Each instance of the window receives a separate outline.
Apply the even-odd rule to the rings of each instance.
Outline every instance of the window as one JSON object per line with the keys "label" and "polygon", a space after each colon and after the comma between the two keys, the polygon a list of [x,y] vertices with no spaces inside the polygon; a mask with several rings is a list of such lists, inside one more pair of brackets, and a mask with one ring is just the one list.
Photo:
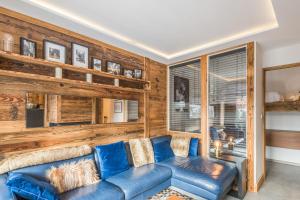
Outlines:
{"label": "window", "polygon": [[[209,121],[210,145],[210,151],[213,151],[214,143],[217,140],[222,142],[223,146],[223,151],[227,151],[227,153],[243,156],[246,156],[246,131],[247,109],[247,59],[246,48],[240,48],[242,49],[235,50],[217,55],[209,56],[208,77],[208,113]],[[233,145],[233,151],[232,148],[232,143]]]}
{"label": "window", "polygon": [[200,133],[200,118],[201,104],[200,93],[201,95],[200,86],[201,83],[200,78],[200,62],[201,61],[197,60],[174,66],[169,67],[169,130],[172,131],[188,132],[195,133]]}

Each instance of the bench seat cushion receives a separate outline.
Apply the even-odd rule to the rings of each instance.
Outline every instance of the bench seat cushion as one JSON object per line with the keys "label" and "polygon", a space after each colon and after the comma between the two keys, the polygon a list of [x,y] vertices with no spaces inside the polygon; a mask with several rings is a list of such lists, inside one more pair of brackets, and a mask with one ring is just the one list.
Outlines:
{"label": "bench seat cushion", "polygon": [[126,171],[111,177],[106,180],[111,183],[112,183],[120,188],[121,188],[125,195],[125,199],[131,199],[146,191],[151,189],[160,184],[170,179],[172,175],[172,173],[170,169],[165,167],[154,164],[148,164],[137,168],[133,167]]}
{"label": "bench seat cushion", "polygon": [[169,166],[172,170],[172,178],[177,179],[181,181],[195,186],[208,191],[215,194],[219,196],[226,192],[231,185],[237,173],[237,171],[234,165],[231,165],[222,161],[217,162],[199,157],[193,157],[187,161],[176,159],[178,160],[168,160],[159,164],[166,166]]}
{"label": "bench seat cushion", "polygon": [[101,181],[101,182],[91,185],[84,187],[79,188],[62,194],[60,197],[60,200],[96,200],[94,199],[101,200],[120,200],[124,199],[124,193],[116,186],[112,184],[105,181]]}

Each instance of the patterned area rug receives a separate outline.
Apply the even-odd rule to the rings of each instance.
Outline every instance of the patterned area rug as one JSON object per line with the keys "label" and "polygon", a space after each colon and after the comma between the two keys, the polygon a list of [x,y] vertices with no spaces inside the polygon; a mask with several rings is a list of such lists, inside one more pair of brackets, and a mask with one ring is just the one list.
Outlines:
{"label": "patterned area rug", "polygon": [[167,189],[166,189],[160,192],[154,196],[152,196],[152,197],[148,199],[151,200],[168,200],[169,197],[174,196],[175,196],[183,200],[194,200],[194,199],[190,197],[180,193],[179,192],[169,188]]}

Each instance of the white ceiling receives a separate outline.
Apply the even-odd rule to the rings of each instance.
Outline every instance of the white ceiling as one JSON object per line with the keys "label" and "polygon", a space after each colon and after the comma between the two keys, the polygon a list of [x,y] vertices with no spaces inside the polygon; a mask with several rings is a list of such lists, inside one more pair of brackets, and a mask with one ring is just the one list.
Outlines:
{"label": "white ceiling", "polygon": [[300,42],[300,26],[296,22],[300,15],[297,9],[300,5],[300,1],[296,0],[283,1],[279,0],[190,0],[87,0],[0,0],[0,5],[72,30],[106,42],[152,58],[165,63],[171,63],[179,60],[201,55],[202,53],[247,41],[254,40],[260,42],[262,46],[267,47],[282,44],[292,43],[296,40]]}

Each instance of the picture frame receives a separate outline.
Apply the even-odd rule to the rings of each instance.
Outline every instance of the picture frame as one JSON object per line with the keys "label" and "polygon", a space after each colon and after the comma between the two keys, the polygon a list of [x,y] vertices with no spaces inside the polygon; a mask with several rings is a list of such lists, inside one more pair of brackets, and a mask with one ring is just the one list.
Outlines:
{"label": "picture frame", "polygon": [[174,76],[174,102],[182,102],[189,103],[189,79],[177,76]]}
{"label": "picture frame", "polygon": [[120,75],[121,73],[121,65],[117,63],[111,61],[107,61],[107,72],[115,75]]}
{"label": "picture frame", "polygon": [[37,43],[35,41],[22,37],[20,37],[20,54],[23,55],[31,57],[36,58],[37,52]]}
{"label": "picture frame", "polygon": [[115,101],[114,104],[114,113],[122,113],[122,101]]}
{"label": "picture frame", "polygon": [[89,64],[89,48],[86,46],[80,44],[74,43],[72,43],[72,65],[85,68],[88,68]]}
{"label": "picture frame", "polygon": [[142,79],[142,70],[140,69],[134,69],[134,78],[138,79]]}
{"label": "picture frame", "polygon": [[44,58],[45,60],[57,62],[62,63],[66,63],[66,48],[65,46],[52,41],[46,40],[44,40],[43,43],[44,54]]}
{"label": "picture frame", "polygon": [[124,69],[123,71],[123,75],[128,78],[133,78],[133,74],[134,76],[133,71],[134,70],[128,69]]}
{"label": "picture frame", "polygon": [[92,57],[91,62],[92,67],[93,69],[98,71],[102,71],[102,60],[97,58]]}

